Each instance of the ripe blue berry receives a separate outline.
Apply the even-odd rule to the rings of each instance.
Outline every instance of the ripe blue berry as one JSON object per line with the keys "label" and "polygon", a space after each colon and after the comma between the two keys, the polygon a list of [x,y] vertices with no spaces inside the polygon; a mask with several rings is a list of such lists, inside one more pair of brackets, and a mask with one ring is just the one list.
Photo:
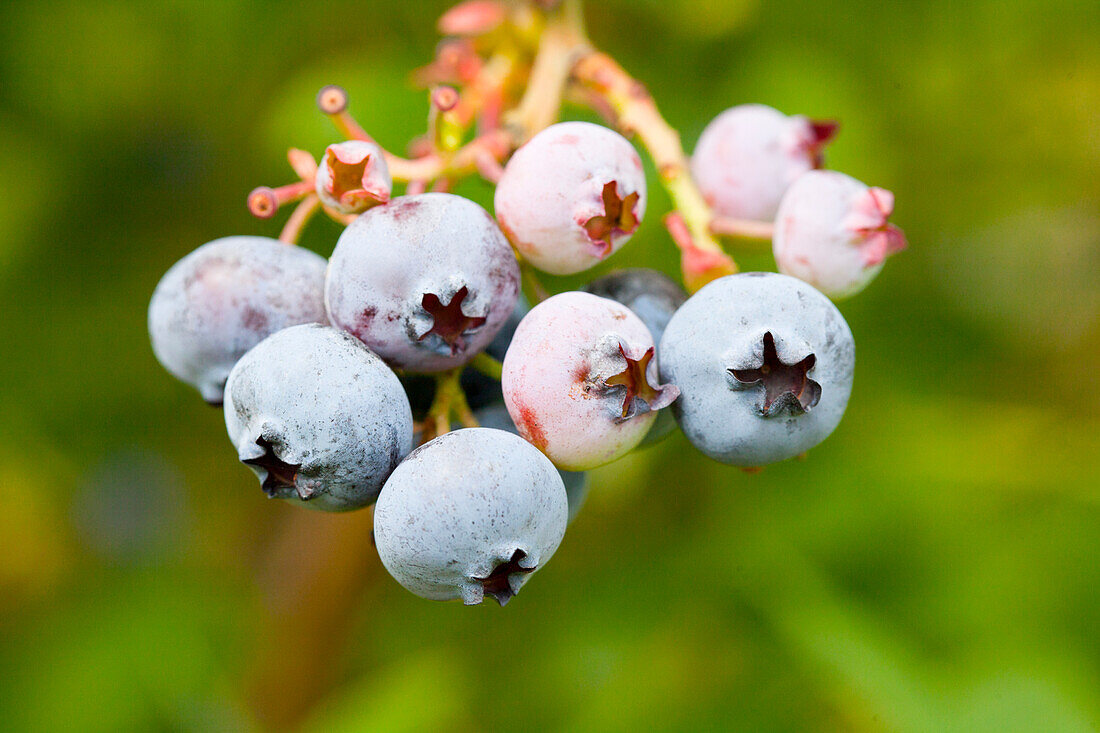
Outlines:
{"label": "ripe blue berry", "polygon": [[430,193],[396,198],[361,215],[342,232],[331,258],[324,296],[330,321],[358,338],[395,368],[418,372],[440,371],[464,364],[488,345],[513,311],[519,291],[519,270],[512,250],[493,219],[480,206],[464,198],[446,193]]}
{"label": "ripe blue berry", "polygon": [[504,606],[532,574],[549,560],[564,536],[568,514],[566,494],[561,479],[549,460],[524,440],[508,432],[486,428],[470,428],[447,433],[417,448],[391,475],[380,495],[374,514],[375,543],[383,565],[398,582],[413,593],[432,600],[462,599],[466,605],[480,604],[487,594]]}
{"label": "ripe blue berry", "polygon": [[226,386],[225,417],[227,431],[242,461],[256,472],[267,495],[337,512],[362,507],[374,501],[387,477],[412,447],[412,418],[407,398],[395,374],[359,341],[334,328],[318,325],[304,325],[285,329],[265,339],[241,358],[231,373]]}
{"label": "ripe blue berry", "polygon": [[843,415],[851,390],[854,365],[854,344],[850,330],[836,307],[822,294],[797,279],[774,273],[745,273],[719,278],[695,294],[672,316],[661,342],[661,377],[679,385],[682,394],[673,409],[681,428],[694,446],[717,461],[742,466],[756,466],[796,456],[818,444],[834,430]]}
{"label": "ripe blue berry", "polygon": [[832,122],[814,122],[800,115],[788,116],[770,107],[759,104],[744,104],[726,110],[712,120],[701,135],[691,160],[692,174],[707,200],[719,215],[741,219],[772,221],[785,190],[802,174],[821,165],[823,148],[837,132],[837,125]]}
{"label": "ripe blue berry", "polygon": [[[557,469],[566,490],[568,505],[568,522],[572,523],[588,495],[589,484],[587,472]],[[475,417],[481,427],[502,430],[518,435],[518,431],[507,410],[506,406],[501,402],[483,407],[475,411]]]}
{"label": "ripe blue berry", "polygon": [[226,378],[239,357],[269,335],[292,325],[326,322],[323,299],[326,260],[313,252],[265,237],[235,236],[214,240],[193,251],[170,268],[157,285],[149,305],[148,324],[154,354],[163,366],[176,377],[197,388],[208,403],[221,405]]}
{"label": "ripe blue berry", "polygon": [[550,126],[536,135],[518,150],[508,162],[495,191],[494,208],[501,226],[525,259],[538,269],[554,274],[572,274],[594,266],[625,244],[643,219],[646,203],[646,181],[639,156],[629,142],[619,134],[602,126],[584,122],[566,122]]}

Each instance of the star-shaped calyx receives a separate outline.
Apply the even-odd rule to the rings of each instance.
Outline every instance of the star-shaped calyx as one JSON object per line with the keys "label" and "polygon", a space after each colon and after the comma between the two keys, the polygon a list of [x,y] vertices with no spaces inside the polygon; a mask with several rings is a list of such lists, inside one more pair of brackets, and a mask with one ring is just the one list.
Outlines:
{"label": "star-shaped calyx", "polygon": [[[670,384],[653,386],[647,377],[647,369],[655,354],[655,347],[650,347],[638,358],[632,358],[620,341],[619,351],[626,362],[626,368],[621,372],[606,379],[605,384],[609,387],[625,387],[620,419],[625,420],[648,411],[653,411],[666,407],[681,394],[676,386]],[[643,402],[646,409],[639,411],[637,401]]]}
{"label": "star-shaped calyx", "polygon": [[604,184],[602,191],[602,200],[604,208],[604,214],[591,217],[583,225],[589,237],[598,248],[598,255],[602,258],[610,254],[612,247],[613,234],[631,234],[637,229],[638,220],[635,214],[635,208],[640,195],[636,192],[621,198],[618,193],[618,185],[615,180]]}
{"label": "star-shaped calyx", "polygon": [[761,365],[752,369],[729,369],[730,374],[739,382],[745,384],[763,383],[765,392],[761,412],[766,417],[780,414],[786,409],[796,415],[806,412],[817,404],[821,395],[821,385],[809,378],[808,373],[816,364],[816,356],[812,353],[795,364],[785,364],[779,359],[771,331],[763,335],[763,359]]}
{"label": "star-shaped calyx", "polygon": [[533,573],[536,567],[523,567],[519,563],[526,558],[526,553],[522,550],[516,549],[508,561],[498,564],[486,578],[472,578],[482,585],[484,594],[490,596],[496,600],[500,606],[504,606],[515,594],[509,582],[509,575],[516,573]]}
{"label": "star-shaped calyx", "polygon": [[383,176],[375,168],[373,154],[355,150],[341,150],[336,146],[331,146],[326,152],[326,161],[329,172],[329,179],[324,182],[324,189],[342,204],[352,209],[361,209],[373,202],[386,203],[390,197],[390,191]]}
{"label": "star-shaped calyx", "polygon": [[300,464],[292,464],[284,461],[276,455],[272,443],[261,436],[254,442],[264,450],[264,454],[255,458],[243,459],[243,463],[263,469],[267,473],[261,487],[269,497],[275,497],[279,495],[282,489],[293,489],[303,501],[312,498],[313,492],[303,487],[297,486],[297,478]]}
{"label": "star-shaped calyx", "polygon": [[464,333],[479,327],[487,321],[485,317],[468,316],[462,312],[462,302],[468,295],[468,288],[464,286],[453,295],[448,304],[444,305],[435,293],[427,293],[423,295],[421,305],[433,318],[432,327],[417,339],[422,341],[433,333],[439,336],[449,347],[452,355],[465,348]]}

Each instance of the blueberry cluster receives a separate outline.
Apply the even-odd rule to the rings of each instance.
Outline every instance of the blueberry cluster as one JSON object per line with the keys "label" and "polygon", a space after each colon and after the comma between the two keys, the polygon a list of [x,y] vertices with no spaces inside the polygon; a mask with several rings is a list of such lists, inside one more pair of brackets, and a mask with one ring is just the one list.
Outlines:
{"label": "blueberry cluster", "polygon": [[[888,221],[892,194],[820,168],[822,147],[836,128],[753,104],[724,111],[705,131],[692,160],[658,167],[679,211],[665,217],[693,294],[654,269],[624,269],[589,282],[582,290],[548,295],[537,273],[576,274],[601,263],[629,242],[646,215],[647,183],[640,156],[629,141],[611,128],[585,122],[547,123],[524,134],[514,118],[477,119],[488,131],[462,145],[460,133],[473,122],[457,89],[438,85],[432,92],[432,141],[417,159],[401,159],[377,145],[347,113],[347,96],[336,86],[322,90],[318,104],[351,139],[329,146],[318,161],[296,149],[288,156],[301,182],[250,194],[252,213],[268,218],[283,202],[300,201],[279,239],[242,236],[214,240],[181,259],[159,282],[148,310],[153,351],[166,369],[223,408],[228,435],[240,461],[255,472],[266,495],[327,512],[375,506],[374,529],[380,560],[398,582],[423,598],[479,603],[488,595],[503,605],[552,557],[588,491],[587,472],[680,430],[701,453],[727,464],[751,468],[800,455],[825,439],[838,425],[850,396],[854,367],[853,335],[831,299],[861,290],[905,239]],[[660,162],[669,139],[636,82],[620,95],[616,65],[578,51],[573,80],[600,95],[634,129],[654,124],[650,153]],[[739,235],[771,227],[778,273],[737,273],[708,239],[707,227]],[[328,260],[294,245],[303,225],[319,210],[345,225]],[[476,172],[495,184],[494,216],[472,201],[446,191],[455,178]],[[468,5],[449,20],[477,35],[484,5]],[[431,71],[463,77],[453,46]]]}

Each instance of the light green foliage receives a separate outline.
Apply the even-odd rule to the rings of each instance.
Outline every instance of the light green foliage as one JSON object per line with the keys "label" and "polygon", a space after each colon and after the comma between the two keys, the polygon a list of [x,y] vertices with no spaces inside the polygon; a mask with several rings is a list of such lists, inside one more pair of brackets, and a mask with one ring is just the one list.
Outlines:
{"label": "light green foliage", "polygon": [[[1070,731],[1100,727],[1100,418],[1096,372],[1100,343],[1100,137],[1100,5],[1094,2],[738,2],[725,15],[704,2],[589,2],[589,33],[651,89],[689,147],[711,117],[732,104],[753,101],[844,123],[828,164],[897,194],[895,217],[911,243],[861,295],[841,305],[858,342],[856,380],[848,414],[835,434],[807,457],[750,475],[705,461],[680,436],[593,474],[589,501],[547,569],[507,609],[426,603],[385,577],[368,545],[362,552],[369,577],[345,640],[330,660],[336,682],[308,719],[307,730],[417,730]],[[230,234],[275,235],[282,221],[253,221],[244,206],[251,187],[290,181],[284,147],[320,148],[338,138],[312,104],[321,83],[343,83],[361,122],[397,151],[425,126],[426,96],[407,87],[407,70],[430,59],[441,2],[207,3],[58,1],[5,3],[0,33],[0,460],[0,726],[6,730],[221,730],[253,727],[242,684],[256,660],[256,622],[266,602],[258,568],[293,508],[267,501],[226,440],[222,418],[156,365],[144,321],[152,288],[169,265],[203,242]],[[178,475],[160,485],[119,476],[106,516],[122,545],[150,515],[129,510],[151,491],[173,492],[177,508],[151,551],[95,542],[78,518],[89,485],[108,486],[117,455],[151,455]],[[674,270],[677,257],[658,221],[668,201],[653,185],[652,215],[627,247],[590,276],[622,264]],[[317,221],[303,243],[327,256],[339,230]],[[708,28],[696,36],[680,14],[705,5]],[[489,188],[469,183],[459,190],[488,205]],[[773,267],[763,254],[740,259],[745,269]],[[290,662],[282,678],[288,690],[301,681]]]}

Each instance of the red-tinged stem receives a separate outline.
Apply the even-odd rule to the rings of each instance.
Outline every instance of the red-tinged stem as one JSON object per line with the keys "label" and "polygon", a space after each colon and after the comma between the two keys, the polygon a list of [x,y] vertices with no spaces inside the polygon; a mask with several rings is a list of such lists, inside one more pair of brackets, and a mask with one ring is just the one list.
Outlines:
{"label": "red-tinged stem", "polygon": [[297,205],[278,236],[279,240],[291,245],[297,244],[306,225],[321,207],[321,201],[315,193],[311,193]]}
{"label": "red-tinged stem", "polygon": [[494,185],[498,184],[503,174],[504,169],[501,163],[493,156],[484,151],[475,157],[475,164],[478,172],[485,180]]}
{"label": "red-tinged stem", "polygon": [[731,259],[723,252],[703,249],[696,246],[694,238],[683,217],[678,211],[672,211],[665,216],[663,221],[673,241],[681,252],[681,269],[685,285],[690,292],[695,292],[713,280],[731,273],[729,269]]}
{"label": "red-tinged stem", "polygon": [[657,169],[662,183],[668,192],[679,219],[673,221],[677,231],[673,239],[681,249],[685,283],[692,290],[717,277],[737,271],[736,264],[723,250],[709,230],[713,214],[690,174],[678,132],[663,119],[647,89],[610,57],[603,53],[593,52],[582,57],[572,69],[573,80],[601,96],[615,113],[619,129],[628,136],[635,134],[648,151]]}
{"label": "red-tinged stem", "polygon": [[297,175],[304,181],[312,181],[315,179],[318,166],[311,153],[300,149],[290,148],[287,154],[288,162]]}
{"label": "red-tinged stem", "polygon": [[743,239],[766,240],[770,241],[773,237],[774,227],[772,222],[749,220],[715,216],[710,223],[710,232],[716,235],[734,237]]}
{"label": "red-tinged stem", "polygon": [[341,135],[348,139],[365,141],[374,143],[376,142],[352,116],[346,109],[330,116],[334,124]]}
{"label": "red-tinged stem", "polygon": [[570,72],[576,61],[589,47],[585,37],[579,3],[575,0],[566,0],[556,14],[548,22],[543,32],[536,57],[532,67],[526,90],[518,106],[504,115],[505,125],[511,129],[519,144],[554,122],[559,113],[566,85],[570,77]]}

